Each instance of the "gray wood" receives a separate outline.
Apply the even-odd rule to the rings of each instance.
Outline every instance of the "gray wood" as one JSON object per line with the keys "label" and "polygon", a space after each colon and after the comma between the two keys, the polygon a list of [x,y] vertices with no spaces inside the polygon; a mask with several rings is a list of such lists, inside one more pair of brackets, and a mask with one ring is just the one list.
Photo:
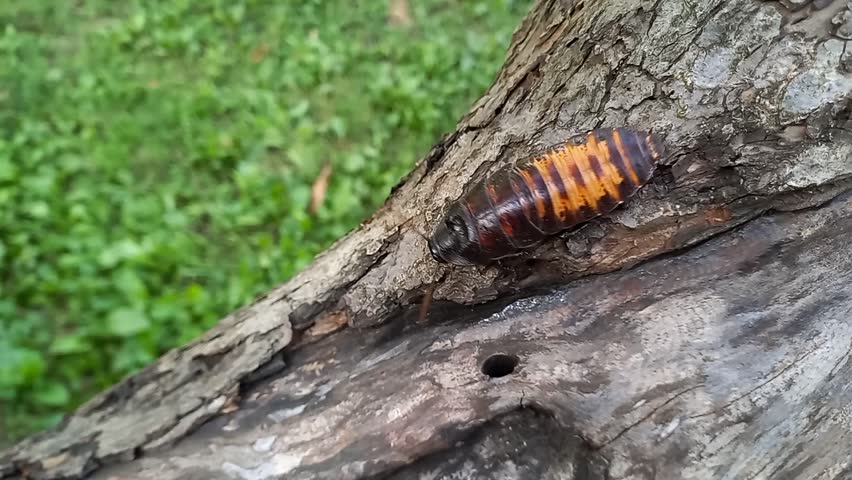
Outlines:
{"label": "gray wood", "polygon": [[[852,6],[846,2],[684,1],[599,0],[595,2],[540,0],[516,32],[504,66],[491,88],[419,164],[371,219],[335,244],[295,278],[223,320],[215,328],[85,405],[58,427],[0,454],[1,478],[341,478],[852,478],[849,356],[852,345],[852,218],[852,119],[852,45],[845,39]],[[541,148],[596,126],[651,127],[663,136],[669,155],[654,181],[617,212],[553,239],[529,254],[485,268],[448,268],[431,260],[424,241],[447,204],[473,179]],[[512,374],[489,380],[480,364],[492,353],[515,354],[520,362]],[[428,322],[417,323],[417,304],[430,286],[436,299]]]}
{"label": "gray wood", "polygon": [[[838,478],[850,475],[852,435],[852,349],[852,256],[848,242],[852,231],[852,194],[846,194],[816,210],[765,216],[677,256],[656,259],[620,274],[584,278],[548,293],[519,300],[489,315],[443,310],[440,323],[418,325],[408,316],[368,332],[348,329],[288,353],[288,371],[249,390],[239,410],[210,421],[174,447],[146,455],[132,463],[104,470],[96,478],[178,479],[193,471],[201,478],[287,479],[432,478]],[[485,358],[500,353],[518,356],[515,372],[493,380],[480,371]]]}

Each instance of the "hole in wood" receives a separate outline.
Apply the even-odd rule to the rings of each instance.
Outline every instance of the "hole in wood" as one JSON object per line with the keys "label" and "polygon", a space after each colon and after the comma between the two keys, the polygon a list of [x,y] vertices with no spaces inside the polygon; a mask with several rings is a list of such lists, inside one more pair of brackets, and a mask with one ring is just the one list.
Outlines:
{"label": "hole in wood", "polygon": [[519,358],[513,355],[501,354],[494,354],[489,357],[483,362],[481,370],[484,374],[492,378],[499,378],[513,373],[516,366],[519,364]]}

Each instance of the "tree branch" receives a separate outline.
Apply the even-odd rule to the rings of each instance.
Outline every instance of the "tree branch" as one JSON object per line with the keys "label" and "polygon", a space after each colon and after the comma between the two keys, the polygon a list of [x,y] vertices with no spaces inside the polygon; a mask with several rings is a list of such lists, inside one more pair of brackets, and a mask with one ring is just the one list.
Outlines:
{"label": "tree branch", "polygon": [[[516,32],[504,66],[490,89],[399,185],[376,214],[321,255],[296,277],[225,319],[211,331],[90,402],[55,429],[0,454],[0,477],[75,478],[91,473],[142,478],[264,478],[363,478],[403,471],[425,455],[445,450],[480,426],[517,410],[518,398],[552,413],[554,425],[599,445],[605,462],[566,462],[564,469],[583,468],[616,478],[645,475],[702,477],[844,472],[834,464],[850,431],[841,410],[848,400],[844,371],[850,342],[848,233],[852,176],[852,77],[844,66],[848,43],[834,19],[850,13],[843,0],[793,11],[776,2],[747,0],[697,2],[600,0],[596,2],[540,0]],[[656,180],[616,213],[550,240],[525,256],[485,268],[451,268],[430,259],[425,240],[446,206],[478,176],[596,126],[628,126],[658,131],[670,152]],[[522,358],[517,374],[486,381],[477,366],[488,355],[505,349]],[[431,324],[414,325],[416,305],[427,288],[435,288]],[[807,351],[814,351],[764,388],[750,391]],[[664,399],[695,385],[703,385],[666,403]]]}

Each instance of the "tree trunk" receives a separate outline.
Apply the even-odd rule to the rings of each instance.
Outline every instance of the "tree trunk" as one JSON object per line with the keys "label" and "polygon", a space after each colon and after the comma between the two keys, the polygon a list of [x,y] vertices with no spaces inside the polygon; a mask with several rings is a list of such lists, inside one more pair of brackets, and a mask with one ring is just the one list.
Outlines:
{"label": "tree trunk", "polygon": [[[516,32],[504,66],[491,88],[418,165],[371,219],[335,244],[298,276],[228,317],[200,339],[177,349],[81,408],[58,427],[0,454],[0,478],[295,479],[848,478],[852,477],[852,246],[852,119],[852,4],[843,0],[731,1],[539,0]],[[552,239],[524,256],[487,267],[448,267],[431,259],[425,241],[448,202],[458,197],[470,181],[540,149],[600,125],[652,129],[663,138],[668,153],[654,180],[617,212]],[[417,322],[417,306],[429,290],[435,299],[427,322]]]}

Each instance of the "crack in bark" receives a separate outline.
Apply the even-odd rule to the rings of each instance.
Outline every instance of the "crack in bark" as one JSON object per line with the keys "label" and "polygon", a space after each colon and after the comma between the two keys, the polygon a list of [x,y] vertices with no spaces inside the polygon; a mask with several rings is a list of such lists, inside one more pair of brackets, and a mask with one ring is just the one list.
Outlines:
{"label": "crack in bark", "polygon": [[663,0],[655,0],[654,4],[650,10],[651,14],[651,18],[649,21],[648,26],[646,30],[645,35],[647,37],[653,27],[654,23],[657,19],[659,7]]}
{"label": "crack in bark", "polygon": [[[830,380],[835,378],[837,374],[836,369],[837,371],[844,362],[848,363],[852,357],[852,341],[851,339],[849,347],[846,352],[845,355],[841,356],[838,360],[832,367],[827,378]],[[846,314],[848,318],[852,318],[852,308],[846,310]]]}
{"label": "crack in bark", "polygon": [[804,359],[824,346],[825,345],[821,344],[802,355],[783,368],[777,373],[773,375],[763,382],[754,387],[745,393],[737,397],[724,405],[712,410],[703,413],[697,414],[687,417],[687,420],[691,420],[708,416],[714,415],[730,407],[741,400],[752,395],[753,393],[778,379],[788,371],[798,365]]}
{"label": "crack in bark", "polygon": [[593,446],[594,450],[600,450],[610,445],[622,437],[634,428],[643,423],[655,415],[659,411],[673,402],[682,396],[704,386],[704,383],[700,383],[677,393],[656,407],[638,420],[624,428],[611,439],[598,446]]}

